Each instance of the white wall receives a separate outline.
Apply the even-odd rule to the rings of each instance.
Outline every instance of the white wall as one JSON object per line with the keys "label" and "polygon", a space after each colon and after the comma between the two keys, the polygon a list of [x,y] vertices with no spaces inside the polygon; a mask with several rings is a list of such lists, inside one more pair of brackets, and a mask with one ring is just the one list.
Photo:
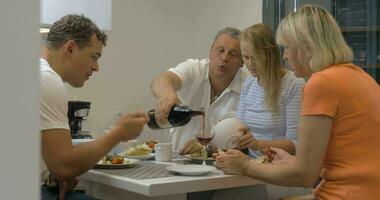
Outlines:
{"label": "white wall", "polygon": [[0,199],[39,199],[40,188],[39,169],[39,93],[38,70],[39,42],[38,27],[39,29],[39,0],[17,1],[19,0],[2,0],[0,4],[0,24],[1,28],[0,47],[0,90],[1,94],[0,113],[1,134],[0,147],[1,168],[0,173]]}
{"label": "white wall", "polygon": [[[89,80],[83,88],[77,89],[69,89],[71,96],[76,96],[80,100],[87,100],[92,102],[89,121],[90,129],[94,135],[99,134],[104,122],[106,114],[116,110],[123,112],[129,112],[139,110],[146,111],[154,106],[154,99],[150,91],[150,82],[153,77],[188,58],[202,58],[207,57],[211,43],[217,31],[227,26],[232,26],[241,29],[262,21],[261,14],[262,5],[261,0],[190,0],[113,0],[112,9],[112,29],[109,33],[109,41],[100,61],[101,67],[99,72]],[[149,137],[160,137],[160,134],[153,133],[149,128],[145,128],[143,139]]]}

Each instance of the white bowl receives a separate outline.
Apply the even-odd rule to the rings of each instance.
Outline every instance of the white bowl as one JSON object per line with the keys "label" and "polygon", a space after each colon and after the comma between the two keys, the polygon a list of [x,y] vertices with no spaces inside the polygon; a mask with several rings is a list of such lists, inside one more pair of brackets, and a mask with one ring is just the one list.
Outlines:
{"label": "white bowl", "polygon": [[235,148],[237,144],[237,139],[241,136],[241,132],[238,130],[244,126],[238,119],[234,118],[228,118],[221,121],[214,126],[213,131],[215,135],[213,140],[212,143],[218,147],[222,149],[228,149]]}

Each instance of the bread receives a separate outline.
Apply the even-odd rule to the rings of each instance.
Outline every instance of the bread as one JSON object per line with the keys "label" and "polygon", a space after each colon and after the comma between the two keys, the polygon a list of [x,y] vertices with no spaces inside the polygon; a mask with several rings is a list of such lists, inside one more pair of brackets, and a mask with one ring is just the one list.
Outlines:
{"label": "bread", "polygon": [[138,145],[135,147],[128,148],[124,153],[124,155],[129,156],[142,156],[149,155],[152,151],[152,150],[148,145],[144,144],[140,145]]}

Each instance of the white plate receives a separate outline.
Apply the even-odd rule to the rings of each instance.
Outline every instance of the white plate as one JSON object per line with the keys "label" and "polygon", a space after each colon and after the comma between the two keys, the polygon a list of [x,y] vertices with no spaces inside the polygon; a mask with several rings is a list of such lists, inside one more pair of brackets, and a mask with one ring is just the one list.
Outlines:
{"label": "white plate", "polygon": [[101,169],[119,169],[128,168],[136,165],[139,161],[138,159],[126,158],[124,158],[124,164],[104,164],[100,163],[103,161],[100,161],[96,164],[94,168]]}
{"label": "white plate", "polygon": [[[189,154],[187,154],[183,156],[187,158],[193,163],[202,164],[202,163],[204,159],[205,158],[197,157],[193,157]],[[216,160],[212,157],[207,157],[206,162],[206,164],[212,164],[213,160],[214,161]]]}
{"label": "white plate", "polygon": [[136,156],[132,156],[124,154],[123,153],[124,157],[129,158],[143,160],[147,160],[151,159],[155,157],[155,154],[153,153],[149,153],[148,155]]}
{"label": "white plate", "polygon": [[168,166],[166,169],[172,172],[174,172],[182,175],[191,176],[195,176],[206,175],[217,168],[213,167],[215,166],[201,165],[171,165],[173,166]]}

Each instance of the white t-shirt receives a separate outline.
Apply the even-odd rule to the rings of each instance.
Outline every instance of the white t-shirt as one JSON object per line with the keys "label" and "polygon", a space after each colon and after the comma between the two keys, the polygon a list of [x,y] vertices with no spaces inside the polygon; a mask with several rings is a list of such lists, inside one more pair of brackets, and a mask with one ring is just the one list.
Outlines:
{"label": "white t-shirt", "polygon": [[[59,75],[52,69],[47,61],[41,58],[40,61],[40,91],[41,95],[40,106],[41,126],[41,130],[56,129],[65,129],[70,130],[67,114],[68,108],[68,101],[67,92],[63,81]],[[40,166],[41,172],[41,176],[42,182],[47,176],[47,169],[45,163],[41,157]]]}
{"label": "white t-shirt", "polygon": [[[214,102],[210,105],[210,90],[208,59],[196,60],[198,59],[189,59],[182,63],[181,63],[174,68],[170,68],[169,71],[175,73],[180,78],[182,87],[177,93],[183,104],[195,109],[200,108],[208,108],[208,115],[213,117],[216,121],[235,116],[240,97],[240,92],[242,84],[247,76],[247,72],[241,69],[239,70],[230,84]],[[173,146],[173,151],[179,151],[188,140],[195,139],[196,134],[201,131],[202,120],[201,117],[194,117],[187,125],[180,127],[171,129]]]}

